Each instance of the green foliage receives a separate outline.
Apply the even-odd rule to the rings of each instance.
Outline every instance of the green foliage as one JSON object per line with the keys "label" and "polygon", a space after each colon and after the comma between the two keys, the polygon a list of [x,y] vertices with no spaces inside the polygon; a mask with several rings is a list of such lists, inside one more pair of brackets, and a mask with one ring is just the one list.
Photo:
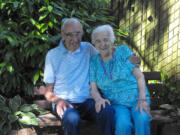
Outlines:
{"label": "green foliage", "polygon": [[43,109],[37,108],[39,107],[35,104],[24,104],[23,101],[19,95],[18,97],[18,95],[12,98],[8,99],[0,95],[0,112],[1,110],[0,117],[0,133],[2,134],[7,133],[13,129],[18,129],[23,128],[29,126],[37,126],[39,121],[39,120],[37,117],[37,115],[42,114],[44,114],[48,112],[46,111],[41,110]]}
{"label": "green foliage", "polygon": [[115,31],[115,34],[117,38],[115,42],[115,45],[119,45],[126,44],[128,43],[124,40],[127,39],[129,36],[130,30],[127,28],[121,28],[113,30]]}
{"label": "green foliage", "polygon": [[175,80],[171,78],[166,74],[162,71],[161,70],[161,74],[163,82],[163,88],[162,97],[164,101],[168,101],[165,103],[169,102],[167,103],[180,107],[180,88],[178,88],[176,83]]}
{"label": "green foliage", "polygon": [[14,95],[18,94],[22,96],[33,96],[34,90],[34,85],[39,85],[42,81],[45,55],[50,48],[55,47],[58,43],[60,39],[60,29],[63,18],[75,17],[80,19],[80,20],[84,26],[85,35],[83,39],[84,40],[90,41],[90,34],[93,28],[94,27],[100,24],[112,24],[113,17],[109,15],[109,10],[105,7],[108,0],[67,0],[60,0],[58,1],[52,0],[0,0],[0,42],[0,94],[10,97]]}

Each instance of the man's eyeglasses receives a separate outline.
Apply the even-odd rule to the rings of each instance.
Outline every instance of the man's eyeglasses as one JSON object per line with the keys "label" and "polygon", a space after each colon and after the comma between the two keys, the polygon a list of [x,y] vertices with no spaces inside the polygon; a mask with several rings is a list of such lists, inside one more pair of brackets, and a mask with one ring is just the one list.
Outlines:
{"label": "man's eyeglasses", "polygon": [[66,37],[71,38],[75,36],[75,37],[79,37],[82,36],[83,33],[81,32],[71,32],[67,33],[64,33]]}

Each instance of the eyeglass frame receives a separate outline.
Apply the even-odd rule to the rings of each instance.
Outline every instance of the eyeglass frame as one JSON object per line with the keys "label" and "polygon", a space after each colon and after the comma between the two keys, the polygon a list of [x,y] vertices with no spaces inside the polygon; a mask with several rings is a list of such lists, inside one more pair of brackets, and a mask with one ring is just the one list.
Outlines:
{"label": "eyeglass frame", "polygon": [[63,32],[66,37],[68,38],[72,38],[74,36],[79,37],[83,35],[83,32],[69,32],[67,33]]}

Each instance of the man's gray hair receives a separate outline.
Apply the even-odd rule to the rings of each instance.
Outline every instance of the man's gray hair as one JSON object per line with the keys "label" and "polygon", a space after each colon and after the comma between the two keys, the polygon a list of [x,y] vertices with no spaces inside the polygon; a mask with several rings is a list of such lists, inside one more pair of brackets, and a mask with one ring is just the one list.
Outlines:
{"label": "man's gray hair", "polygon": [[65,27],[67,23],[70,23],[79,22],[81,25],[83,31],[83,27],[80,21],[76,18],[65,18],[62,20],[61,31],[62,32],[64,32]]}
{"label": "man's gray hair", "polygon": [[95,38],[95,34],[100,33],[108,32],[109,36],[109,39],[113,44],[115,40],[115,37],[113,29],[110,25],[106,24],[107,25],[102,25],[95,28],[92,33],[91,36],[91,40],[93,45],[95,41],[94,42]]}

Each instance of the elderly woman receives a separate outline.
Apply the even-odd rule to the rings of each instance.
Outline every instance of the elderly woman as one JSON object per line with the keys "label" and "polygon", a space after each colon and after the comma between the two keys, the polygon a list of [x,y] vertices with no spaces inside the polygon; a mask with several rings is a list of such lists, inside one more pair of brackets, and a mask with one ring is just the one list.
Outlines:
{"label": "elderly woman", "polygon": [[150,123],[151,119],[149,103],[150,103],[149,93],[145,85],[145,80],[142,72],[137,66],[130,62],[129,58],[134,54],[126,45],[115,47],[113,45],[115,38],[113,30],[110,25],[103,25],[96,28],[92,33],[92,42],[98,50],[99,54],[92,56],[90,64],[90,80],[91,90],[90,92],[92,97],[95,101],[95,108],[97,112],[100,112],[101,108],[105,107],[105,103],[111,104],[115,111],[115,118],[116,122],[115,131],[115,135],[131,135],[134,129],[135,135],[150,135]]}

